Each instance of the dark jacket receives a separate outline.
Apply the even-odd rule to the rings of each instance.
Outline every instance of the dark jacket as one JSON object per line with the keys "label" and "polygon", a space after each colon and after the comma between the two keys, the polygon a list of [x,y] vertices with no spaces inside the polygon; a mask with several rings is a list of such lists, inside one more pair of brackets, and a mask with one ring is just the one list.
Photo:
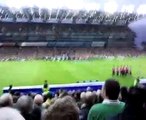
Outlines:
{"label": "dark jacket", "polygon": [[106,120],[146,120],[146,113],[145,109],[141,107],[137,107],[129,105],[127,105],[122,113],[118,114],[118,115],[108,119]]}
{"label": "dark jacket", "polygon": [[91,107],[92,106],[87,106],[83,107],[80,111],[80,120],[87,120],[88,114]]}

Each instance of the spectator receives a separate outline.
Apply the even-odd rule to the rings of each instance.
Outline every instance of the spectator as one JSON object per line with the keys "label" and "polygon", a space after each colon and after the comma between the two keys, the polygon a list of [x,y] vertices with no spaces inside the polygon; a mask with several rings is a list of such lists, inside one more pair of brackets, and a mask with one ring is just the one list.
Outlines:
{"label": "spectator", "polygon": [[6,107],[2,107],[4,108],[0,108],[0,120],[25,120],[17,110],[12,108]]}
{"label": "spectator", "polygon": [[146,120],[146,111],[143,106],[144,104],[145,98],[144,94],[145,96],[145,92],[144,89],[136,87],[131,87],[129,90],[127,98],[127,102],[123,111],[123,112],[115,117],[114,117],[111,119],[109,120]]}
{"label": "spectator", "polygon": [[3,94],[0,98],[0,107],[12,107],[13,105],[13,99],[11,94],[7,93]]}
{"label": "spectator", "polygon": [[121,87],[120,92],[120,96],[119,97],[120,101],[125,102],[127,101],[128,92],[127,87]]}
{"label": "spectator", "polygon": [[121,112],[122,112],[122,111],[124,107],[125,103],[119,101],[118,98],[120,90],[120,86],[118,82],[112,79],[110,79],[106,81],[104,86],[103,89],[103,95],[104,101],[102,103],[96,104],[90,109],[88,116],[88,120],[106,120],[108,117],[113,116]]}
{"label": "spectator", "polygon": [[51,105],[48,109],[44,115],[43,120],[79,120],[79,110],[74,100],[69,96],[65,96],[65,97],[57,99],[54,104]]}
{"label": "spectator", "polygon": [[85,91],[84,93],[83,91],[80,95],[80,99],[82,103],[85,103],[86,95]]}
{"label": "spectator", "polygon": [[37,94],[34,98],[34,104],[40,106],[42,105],[43,101],[43,97],[41,95]]}
{"label": "spectator", "polygon": [[87,87],[86,91],[92,91],[91,87]]}
{"label": "spectator", "polygon": [[79,90],[77,91],[73,94],[73,98],[74,98],[79,108],[80,108],[81,104],[80,96],[81,92]]}
{"label": "spectator", "polygon": [[32,119],[35,120],[41,120],[41,113],[42,109],[43,97],[41,95],[37,94],[34,98],[34,104],[32,114]]}
{"label": "spectator", "polygon": [[[60,98],[64,98],[62,97],[68,96],[68,92],[65,90],[64,90],[60,92],[59,97]],[[74,94],[75,94],[75,93],[74,92]]]}
{"label": "spectator", "polygon": [[96,97],[98,97],[94,95],[94,93],[88,91],[87,93],[86,91],[85,97],[84,104],[81,108],[80,113],[80,120],[87,120],[87,118],[89,111],[93,104],[94,105],[96,101]]}
{"label": "spectator", "polygon": [[103,100],[102,93],[101,95],[101,90],[98,89],[96,93],[98,99],[97,100],[98,103],[101,103]]}
{"label": "spectator", "polygon": [[44,108],[48,108],[51,104],[53,97],[52,93],[50,91],[48,94],[44,95],[44,101],[43,106]]}
{"label": "spectator", "polygon": [[14,92],[13,97],[12,95],[13,99],[13,103],[15,104],[21,95],[20,96],[20,92]]}
{"label": "spectator", "polygon": [[32,110],[33,106],[33,101],[31,97],[23,95],[24,96],[21,96],[18,100],[16,104],[18,111],[19,109],[23,117],[27,120],[32,120],[31,115]]}

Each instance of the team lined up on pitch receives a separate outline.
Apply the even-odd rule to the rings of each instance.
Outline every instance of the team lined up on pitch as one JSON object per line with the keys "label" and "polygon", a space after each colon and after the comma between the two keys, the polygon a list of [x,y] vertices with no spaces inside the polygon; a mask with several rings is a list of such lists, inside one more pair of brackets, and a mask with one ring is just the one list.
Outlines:
{"label": "team lined up on pitch", "polygon": [[130,67],[126,65],[122,66],[120,66],[114,67],[112,69],[112,75],[115,76],[113,75],[121,76],[119,75],[123,76],[132,75],[131,67]]}

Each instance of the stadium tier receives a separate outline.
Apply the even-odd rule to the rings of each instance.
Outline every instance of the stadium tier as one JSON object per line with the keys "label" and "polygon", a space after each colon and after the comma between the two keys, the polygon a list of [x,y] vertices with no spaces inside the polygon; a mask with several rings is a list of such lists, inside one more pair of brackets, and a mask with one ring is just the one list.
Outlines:
{"label": "stadium tier", "polygon": [[0,28],[1,29],[0,36],[0,46],[12,46],[23,47],[28,46],[26,47],[34,46],[38,47],[37,46],[41,47],[45,46],[50,47],[110,47],[114,46],[121,47],[133,46],[134,35],[132,31],[126,26],[110,26],[98,25],[84,24],[86,25],[80,24],[69,24],[57,23],[59,24],[51,23],[53,24],[47,23],[19,23],[11,22],[13,23],[2,22]]}

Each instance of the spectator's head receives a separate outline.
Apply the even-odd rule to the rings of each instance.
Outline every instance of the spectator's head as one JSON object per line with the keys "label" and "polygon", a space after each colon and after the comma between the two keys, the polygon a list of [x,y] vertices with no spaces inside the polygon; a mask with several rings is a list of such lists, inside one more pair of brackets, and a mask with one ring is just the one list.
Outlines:
{"label": "spectator's head", "polygon": [[40,106],[40,104],[41,106],[43,102],[43,98],[42,95],[38,94],[34,97],[34,102],[35,104]]}
{"label": "spectator's head", "polygon": [[76,91],[73,95],[73,96],[76,101],[76,102],[80,101],[80,96],[81,92],[80,91]]}
{"label": "spectator's head", "polygon": [[20,96],[20,93],[18,92],[14,92],[13,99],[13,103],[16,103]]}
{"label": "spectator's head", "polygon": [[91,91],[91,87],[87,87],[86,91]]}
{"label": "spectator's head", "polygon": [[62,91],[59,96],[61,98],[66,97],[64,96],[68,96],[68,92],[66,91]]}
{"label": "spectator's head", "polygon": [[87,93],[83,92],[80,94],[80,98],[82,102],[85,102],[86,94]]}
{"label": "spectator's head", "polygon": [[29,92],[27,95],[34,99],[34,97],[38,94],[31,92]]}
{"label": "spectator's head", "polygon": [[93,104],[97,103],[98,101],[98,96],[95,90],[94,92],[93,90],[92,94],[93,100]]}
{"label": "spectator's head", "polygon": [[79,120],[79,110],[74,100],[69,96],[65,96],[65,97],[57,99],[54,104],[51,105],[48,109],[44,115],[44,120]]}
{"label": "spectator's head", "polygon": [[21,115],[16,109],[14,109],[7,107],[2,107],[4,108],[0,108],[0,120],[25,120]]}
{"label": "spectator's head", "polygon": [[119,95],[120,90],[120,86],[119,82],[113,79],[110,79],[106,80],[106,81],[103,87],[103,97],[111,100],[117,100]]}
{"label": "spectator's head", "polygon": [[55,94],[55,97],[58,98],[59,96],[59,92],[58,90]]}
{"label": "spectator's head", "polygon": [[91,106],[95,103],[96,99],[95,101],[96,97],[97,96],[93,95],[95,94],[89,91],[87,93],[86,91],[86,96],[85,100],[86,106],[92,107]]}
{"label": "spectator's head", "polygon": [[20,97],[17,102],[16,105],[21,112],[24,113],[30,113],[32,111],[33,101],[31,97],[23,95],[23,96]]}
{"label": "spectator's head", "polygon": [[100,94],[101,96],[101,91],[102,90],[98,89],[96,94],[99,96]]}
{"label": "spectator's head", "polygon": [[3,94],[0,98],[0,107],[11,107],[13,104],[13,99],[11,94],[7,93]]}

